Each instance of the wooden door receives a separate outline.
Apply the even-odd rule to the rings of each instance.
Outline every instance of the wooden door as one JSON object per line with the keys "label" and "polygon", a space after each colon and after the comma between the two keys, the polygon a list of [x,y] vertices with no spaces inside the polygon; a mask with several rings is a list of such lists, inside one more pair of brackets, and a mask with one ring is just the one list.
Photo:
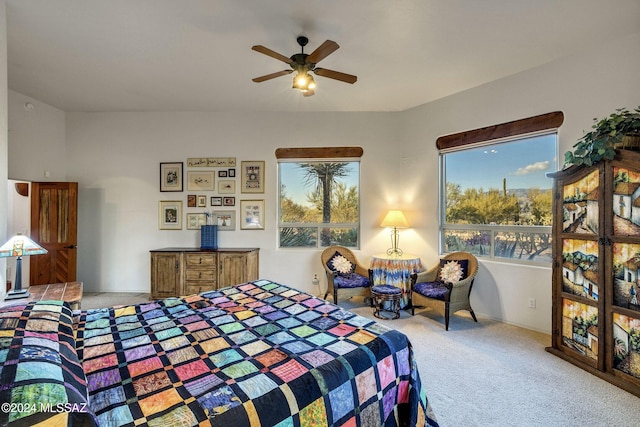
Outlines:
{"label": "wooden door", "polygon": [[259,265],[258,250],[254,250],[246,254],[247,259],[246,264],[246,274],[245,281],[253,281],[259,279]]}
{"label": "wooden door", "polygon": [[153,299],[173,297],[179,296],[179,292],[181,280],[181,253],[177,252],[151,252],[151,296]]}
{"label": "wooden door", "polygon": [[229,253],[221,252],[219,255],[220,271],[219,273],[218,288],[232,286],[246,282],[247,257],[245,253]]}
{"label": "wooden door", "polygon": [[30,285],[76,281],[77,265],[77,182],[33,182],[31,196],[31,238],[49,251],[47,254],[30,257]]}

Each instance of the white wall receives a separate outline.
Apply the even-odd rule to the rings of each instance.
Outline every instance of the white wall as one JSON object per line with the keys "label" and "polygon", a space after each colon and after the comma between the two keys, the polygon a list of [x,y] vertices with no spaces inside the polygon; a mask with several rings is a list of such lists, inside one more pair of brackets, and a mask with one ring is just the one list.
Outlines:
{"label": "white wall", "polygon": [[[7,182],[8,174],[8,112],[7,65],[7,59],[6,4],[6,0],[0,0],[0,245],[4,243],[7,239],[7,230],[6,230],[8,210]],[[5,297],[6,259],[0,258],[0,299]]]}
{"label": "white wall", "polygon": [[[15,183],[27,181],[66,181],[67,168],[66,155],[65,113],[61,110],[37,100],[12,91],[8,91],[8,121],[10,125],[8,132],[8,172],[7,197],[8,217],[2,223],[7,225],[7,238],[19,232],[28,235],[30,230],[30,197],[19,196],[15,190]],[[24,287],[29,286],[30,270],[30,257],[24,257],[22,264],[22,278]],[[15,282],[15,259],[9,258],[3,272],[8,272],[7,279]]]}
{"label": "white wall", "polygon": [[266,113],[67,113],[68,179],[79,182],[78,275],[88,290],[115,291],[149,291],[149,250],[164,247],[199,246],[199,232],[194,230],[158,230],[158,200],[182,200],[185,212],[203,212],[202,208],[186,208],[186,195],[194,192],[164,193],[159,192],[159,162],[185,161],[189,157],[236,157],[239,166],[242,160],[264,160],[266,164],[266,194],[241,194],[237,177],[236,212],[241,199],[265,198],[265,230],[219,231],[220,247],[260,247],[260,276],[316,292],[310,284],[314,273],[324,276],[319,259],[319,250],[276,249],[276,216],[277,174],[275,149],[279,147],[323,146],[364,146],[361,168],[362,249],[359,253],[367,265],[371,254],[386,249],[388,235],[378,225],[398,192],[398,183],[390,178],[396,168],[394,162],[399,144],[399,131],[395,114],[385,113]]}
{"label": "white wall", "polygon": [[65,123],[65,112],[35,99],[13,91],[9,91],[9,107],[8,119],[10,124],[9,133],[9,162],[8,177],[16,180],[39,181],[53,182],[58,181],[65,181],[67,173]]}
{"label": "white wall", "polygon": [[[276,249],[276,174],[275,149],[281,147],[361,145],[364,149],[361,183],[362,237],[361,260],[368,264],[371,255],[388,248],[388,233],[377,226],[388,208],[404,209],[412,228],[401,233],[401,247],[406,251],[420,254],[427,267],[437,261],[437,151],[434,143],[438,136],[557,110],[565,112],[565,123],[559,131],[561,156],[591,124],[591,119],[624,106],[632,108],[640,104],[637,77],[640,73],[640,33],[618,41],[615,45],[594,47],[593,52],[586,52],[474,89],[402,113],[66,113],[66,159],[57,159],[66,171],[66,179],[79,182],[79,221],[78,274],[88,290],[121,291],[148,291],[149,276],[149,249],[171,246],[197,246],[199,241],[196,230],[169,231],[157,230],[157,201],[182,199],[186,213],[199,210],[186,208],[186,193],[159,193],[159,162],[185,161],[187,157],[234,157],[238,160],[266,160],[266,228],[261,231],[220,232],[219,245],[233,247],[260,246],[260,276],[316,293],[310,283],[314,273],[322,273],[318,251]],[[483,261],[471,300],[478,314],[550,333],[551,309],[551,276],[549,268],[536,268]],[[25,150],[44,163],[45,157],[36,142],[22,141]],[[38,180],[43,168],[39,164],[26,179]],[[529,297],[537,298],[538,306],[535,310],[525,308]],[[236,193],[237,200],[257,198],[255,194]],[[9,108],[23,108],[18,101]]]}
{"label": "white wall", "polygon": [[[407,156],[405,168],[414,172],[407,180],[409,188],[421,187],[421,195],[415,207],[424,212],[424,221],[414,224],[415,232],[425,240],[414,242],[414,247],[428,258],[434,258],[437,253],[433,244],[437,239],[438,155],[434,142],[440,136],[559,110],[564,112],[565,120],[559,131],[559,165],[563,163],[564,154],[586,130],[590,129],[593,117],[604,117],[620,107],[636,108],[640,103],[640,48],[640,33],[619,40],[615,45],[594,46],[593,51],[582,53],[404,112],[403,117],[405,133],[403,147],[416,156]],[[551,268],[534,268],[495,262],[481,261],[479,273],[472,292],[471,301],[476,313],[532,329],[551,332]],[[529,297],[537,300],[537,309],[526,308]]]}

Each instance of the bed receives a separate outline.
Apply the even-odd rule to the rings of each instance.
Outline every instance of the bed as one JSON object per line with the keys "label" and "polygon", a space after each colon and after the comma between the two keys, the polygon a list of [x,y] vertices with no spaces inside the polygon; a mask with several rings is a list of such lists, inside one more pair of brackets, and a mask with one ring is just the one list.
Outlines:
{"label": "bed", "polygon": [[411,345],[405,335],[313,296],[268,280],[259,280],[202,294],[154,301],[142,304],[72,312],[65,302],[43,301],[0,309],[0,401],[9,403],[0,413],[0,425],[30,425],[56,418],[58,425],[89,426],[317,426],[437,426],[419,376]]}

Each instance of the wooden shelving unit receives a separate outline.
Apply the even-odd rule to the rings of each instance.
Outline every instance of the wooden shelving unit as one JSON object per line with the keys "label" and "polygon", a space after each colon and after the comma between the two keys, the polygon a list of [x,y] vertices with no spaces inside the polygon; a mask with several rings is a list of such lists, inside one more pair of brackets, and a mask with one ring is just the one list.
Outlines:
{"label": "wooden shelving unit", "polygon": [[640,305],[637,300],[640,289],[640,152],[620,150],[614,160],[601,162],[591,167],[572,167],[550,175],[554,180],[552,344],[548,351],[640,397]]}

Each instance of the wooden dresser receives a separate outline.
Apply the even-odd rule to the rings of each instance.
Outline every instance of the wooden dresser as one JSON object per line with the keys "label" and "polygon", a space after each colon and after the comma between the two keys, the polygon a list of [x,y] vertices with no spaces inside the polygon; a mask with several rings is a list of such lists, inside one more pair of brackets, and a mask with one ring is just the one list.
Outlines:
{"label": "wooden dresser", "polygon": [[150,251],[151,257],[151,298],[154,299],[194,294],[255,280],[259,278],[259,248],[221,248],[214,250],[203,250],[199,248],[164,248]]}

